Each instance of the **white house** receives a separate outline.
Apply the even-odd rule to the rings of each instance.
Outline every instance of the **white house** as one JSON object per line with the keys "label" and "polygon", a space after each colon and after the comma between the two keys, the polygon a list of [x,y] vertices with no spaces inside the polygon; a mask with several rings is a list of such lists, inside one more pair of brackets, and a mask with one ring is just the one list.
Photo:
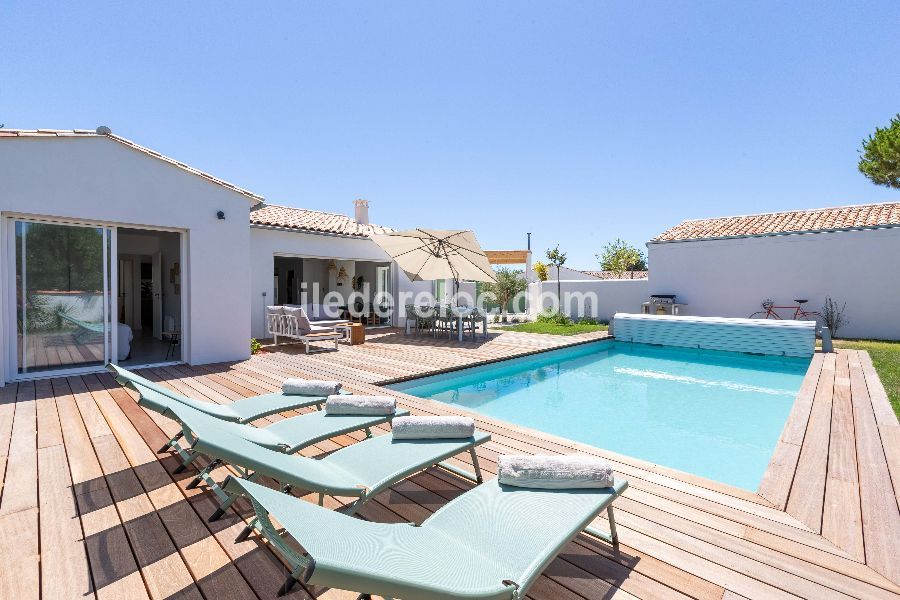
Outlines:
{"label": "white house", "polygon": [[[687,303],[681,314],[708,316],[745,317],[761,309],[761,302],[769,297],[779,306],[797,305],[795,300],[807,300],[806,310],[821,311],[827,296],[846,308],[847,324],[837,333],[842,337],[900,339],[900,314],[897,307],[900,300],[900,202],[839,207],[686,221],[662,233],[647,244],[650,269],[649,290],[650,294],[677,294],[678,301]],[[785,319],[794,314],[790,309],[779,309]]]}
{"label": "white house", "polygon": [[263,198],[99,128],[95,130],[0,130],[0,303],[2,348],[0,383],[14,378],[92,370],[111,360],[129,364],[178,359],[198,364],[248,357],[250,261],[248,221],[251,207]]}
{"label": "white house", "polygon": [[374,307],[379,292],[414,294],[433,291],[431,282],[411,283],[368,235],[390,230],[368,223],[368,202],[356,200],[354,217],[265,204],[259,196],[100,128],[96,130],[0,130],[0,358],[0,385],[9,380],[96,370],[108,362],[138,366],[180,360],[197,364],[248,358],[250,336],[267,337],[263,314],[267,304],[327,304],[360,309],[362,320],[370,326],[399,324],[400,310],[390,304],[376,314]]}

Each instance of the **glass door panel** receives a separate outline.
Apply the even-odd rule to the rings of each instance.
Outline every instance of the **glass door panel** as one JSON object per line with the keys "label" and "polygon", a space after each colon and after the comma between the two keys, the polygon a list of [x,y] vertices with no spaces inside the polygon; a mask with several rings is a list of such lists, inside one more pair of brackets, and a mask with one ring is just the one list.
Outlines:
{"label": "glass door panel", "polygon": [[381,325],[390,325],[393,321],[392,317],[393,309],[393,298],[391,286],[391,279],[390,266],[375,266],[376,278],[376,282],[374,300],[377,323]]}
{"label": "glass door panel", "polygon": [[25,221],[15,221],[16,251],[16,308],[18,343],[17,368],[19,374],[105,365],[110,354],[110,316],[108,292],[110,231],[105,228]]}

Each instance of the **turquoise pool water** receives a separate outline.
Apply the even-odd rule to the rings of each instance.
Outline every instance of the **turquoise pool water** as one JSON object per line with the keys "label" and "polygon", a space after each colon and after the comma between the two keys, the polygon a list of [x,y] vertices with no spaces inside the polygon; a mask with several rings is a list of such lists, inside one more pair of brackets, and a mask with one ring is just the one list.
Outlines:
{"label": "turquoise pool water", "polygon": [[604,341],[391,385],[391,389],[463,407],[489,416],[755,491],[761,480],[809,364],[809,359],[771,357]]}

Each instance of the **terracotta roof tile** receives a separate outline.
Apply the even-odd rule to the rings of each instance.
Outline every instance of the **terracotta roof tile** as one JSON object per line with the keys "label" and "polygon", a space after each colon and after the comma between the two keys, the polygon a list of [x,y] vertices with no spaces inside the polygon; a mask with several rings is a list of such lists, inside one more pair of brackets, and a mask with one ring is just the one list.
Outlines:
{"label": "terracotta roof tile", "polygon": [[685,221],[667,230],[651,240],[658,242],[755,236],[775,235],[779,234],[893,226],[900,226],[900,202],[873,204],[739,216]]}
{"label": "terracotta roof tile", "polygon": [[131,141],[111,133],[99,133],[93,130],[77,129],[66,130],[44,129],[29,130],[19,129],[1,129],[0,133],[1,137],[105,137],[124,145],[173,165],[181,169],[221,186],[248,197],[255,202],[262,202],[264,198],[245,189],[211,175]]}
{"label": "terracotta roof tile", "polygon": [[350,217],[340,214],[269,204],[262,204],[254,208],[250,214],[250,221],[252,225],[290,229],[294,230],[362,237],[367,237],[373,234],[386,233],[394,229],[373,224],[363,225],[358,223]]}

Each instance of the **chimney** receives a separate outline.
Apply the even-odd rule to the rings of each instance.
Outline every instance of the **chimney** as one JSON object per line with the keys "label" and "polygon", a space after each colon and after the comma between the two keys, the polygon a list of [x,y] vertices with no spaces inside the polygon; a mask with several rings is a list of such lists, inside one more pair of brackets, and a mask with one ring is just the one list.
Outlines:
{"label": "chimney", "polygon": [[369,224],[368,205],[368,201],[363,199],[358,199],[354,201],[354,219],[359,224]]}

